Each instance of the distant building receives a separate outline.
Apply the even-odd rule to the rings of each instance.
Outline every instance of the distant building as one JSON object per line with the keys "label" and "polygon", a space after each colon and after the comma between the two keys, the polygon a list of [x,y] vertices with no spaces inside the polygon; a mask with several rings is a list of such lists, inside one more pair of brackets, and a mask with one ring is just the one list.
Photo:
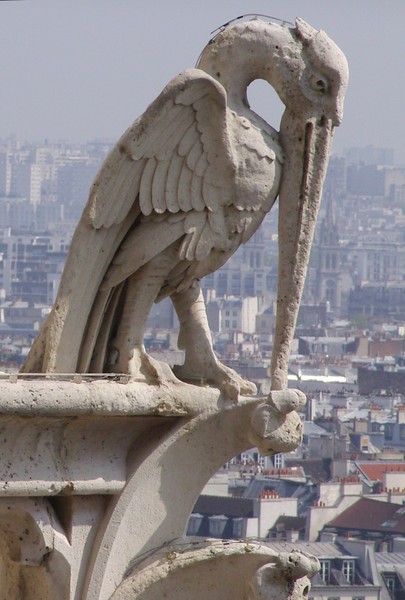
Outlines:
{"label": "distant building", "polygon": [[324,188],[326,190],[333,190],[333,194],[336,198],[340,198],[346,194],[347,184],[347,166],[345,157],[333,155],[330,158],[325,181]]}
{"label": "distant building", "polygon": [[354,196],[376,196],[383,197],[385,192],[385,170],[373,164],[365,165],[367,164],[352,164],[347,167],[347,192]]}
{"label": "distant building", "polygon": [[290,542],[294,542],[305,539],[305,517],[291,516],[284,515],[279,517],[270,531],[268,538],[271,540]]}
{"label": "distant building", "polygon": [[9,230],[3,230],[3,235],[0,234],[0,289],[4,290],[3,294],[13,300],[22,300],[32,304],[37,303],[52,305],[55,298],[68,250],[70,239],[50,236],[36,236],[24,234],[14,234]]}
{"label": "distant building", "polygon": [[368,145],[364,147],[354,147],[346,149],[344,154],[348,164],[380,165],[392,165],[394,162],[394,152],[392,148],[379,148],[372,145]]}
{"label": "distant building", "polygon": [[[383,551],[375,553],[375,558],[378,575],[383,590],[388,592],[388,598],[392,600],[405,600],[405,580],[404,576],[405,568],[405,560],[404,543],[394,543],[394,547],[392,552]],[[394,548],[398,545],[401,550],[399,551]],[[402,540],[395,540],[398,542],[404,542],[403,537]]]}
{"label": "distant building", "polygon": [[400,320],[405,321],[405,283],[399,282],[395,284],[379,283],[361,285],[356,287],[350,292],[348,302],[348,317],[351,321],[355,321],[361,317],[380,321],[385,320]]}
{"label": "distant building", "polygon": [[100,162],[95,160],[91,161],[85,158],[71,158],[68,163],[62,166],[58,169],[57,188],[58,201],[64,204],[69,218],[74,219],[79,219],[88,197],[91,184],[100,167]]}
{"label": "distant building", "polygon": [[[201,284],[203,290],[215,289],[217,297],[237,297],[237,298],[262,296],[274,288],[275,273],[277,269],[277,241],[265,241],[263,232],[260,228],[246,245],[241,246],[222,268],[204,277]],[[266,256],[272,257],[271,261],[266,261]]]}
{"label": "distant building", "polygon": [[385,491],[389,494],[388,498],[391,502],[391,494],[396,494],[399,489],[405,496],[405,467],[405,462],[377,461],[371,461],[363,462],[357,461],[353,463],[358,471],[360,477],[364,479],[370,489]]}
{"label": "distant building", "polygon": [[327,303],[333,312],[340,314],[342,307],[342,282],[341,255],[339,241],[339,230],[334,208],[334,198],[332,193],[329,193],[326,199],[326,214],[320,223],[318,238],[316,249],[317,262],[316,267],[316,297],[320,302]]}
{"label": "distant building", "polygon": [[9,193],[9,164],[8,155],[7,151],[0,151],[0,197],[5,196]]}
{"label": "distant building", "polygon": [[[224,496],[201,495],[195,505],[190,520],[188,530],[189,535],[217,537],[224,539],[231,539],[237,537],[253,537],[266,538],[280,516],[297,516],[299,505],[299,490],[303,490],[306,486],[305,482],[286,479],[282,475],[270,477],[261,476],[251,477],[247,473],[246,478],[235,479],[230,488],[238,495]],[[236,491],[239,483],[240,491]],[[284,469],[286,473],[292,470]]]}
{"label": "distant building", "polygon": [[352,544],[342,538],[328,537],[327,539],[317,542],[306,542],[300,541],[288,542],[270,541],[266,544],[276,552],[291,552],[300,550],[318,558],[320,565],[320,570],[311,579],[311,589],[308,597],[315,600],[335,599],[370,600],[380,600],[380,593],[381,587],[378,578],[373,555],[364,550],[362,543]]}
{"label": "distant building", "polygon": [[342,536],[347,536],[358,539],[374,540],[373,541],[377,550],[380,549],[382,544],[389,549],[392,549],[394,539],[405,535],[405,507],[394,503],[384,502],[367,498],[360,498],[349,507],[327,523],[324,530],[334,532]]}
{"label": "distant building", "polygon": [[301,336],[299,339],[299,343],[298,350],[299,354],[320,358],[326,358],[324,357],[340,359],[347,353],[354,343],[354,338],[343,337],[313,336]]}
{"label": "distant building", "polygon": [[328,307],[327,302],[322,302],[322,301],[316,304],[308,304],[304,303],[300,305],[297,321],[297,327],[310,328],[314,328],[318,329],[325,328],[327,324],[327,309]]}
{"label": "distant building", "polygon": [[378,364],[367,367],[358,367],[358,378],[359,394],[366,396],[383,390],[387,391],[386,397],[392,405],[393,401],[393,394],[398,393],[402,393],[405,389],[405,372],[403,369],[391,364],[388,365]]}

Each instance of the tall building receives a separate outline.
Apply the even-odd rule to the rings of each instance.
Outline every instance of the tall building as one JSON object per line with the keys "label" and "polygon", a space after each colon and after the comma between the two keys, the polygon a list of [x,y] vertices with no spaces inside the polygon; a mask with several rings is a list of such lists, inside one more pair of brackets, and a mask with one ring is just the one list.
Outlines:
{"label": "tall building", "polygon": [[203,290],[215,289],[217,297],[223,297],[232,296],[241,298],[245,297],[262,296],[275,289],[274,283],[276,279],[277,265],[277,241],[265,239],[263,229],[259,229],[245,245],[241,246],[222,268],[207,276],[201,282]]}
{"label": "tall building", "polygon": [[326,198],[326,212],[325,216],[320,223],[315,265],[316,273],[316,302],[327,302],[331,310],[339,314],[342,307],[342,282],[341,259],[341,249],[339,243],[339,230],[334,208],[334,196],[330,191]]}
{"label": "tall building", "polygon": [[394,150],[391,148],[383,148],[375,147],[372,145],[368,145],[364,147],[354,147],[350,148],[345,151],[345,156],[348,164],[378,165],[392,165],[394,162]]}
{"label": "tall building", "polygon": [[0,197],[7,195],[9,191],[8,162],[8,155],[6,151],[0,151]]}
{"label": "tall building", "polygon": [[89,189],[99,169],[100,164],[100,160],[90,160],[83,157],[71,157],[66,164],[58,169],[57,190],[58,201],[64,204],[67,216],[72,219],[79,219],[89,194]]}

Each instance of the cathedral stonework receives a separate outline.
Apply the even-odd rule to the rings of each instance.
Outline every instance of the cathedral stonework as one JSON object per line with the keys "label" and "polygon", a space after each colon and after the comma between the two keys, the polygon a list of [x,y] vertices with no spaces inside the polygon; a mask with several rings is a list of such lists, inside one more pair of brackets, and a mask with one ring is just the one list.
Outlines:
{"label": "cathedral stonework", "polygon": [[[292,28],[256,19],[223,26],[202,52],[196,68],[181,72],[123,135],[105,161],[92,186],[90,196],[73,238],[55,304],[31,349],[21,373],[0,377],[0,540],[0,600],[153,600],[164,597],[176,600],[262,600],[266,598],[302,600],[308,597],[311,576],[319,570],[318,560],[300,551],[274,552],[260,540],[244,539],[232,540],[192,538],[185,534],[192,509],[205,484],[225,462],[254,446],[264,455],[293,451],[301,443],[302,425],[298,412],[307,400],[302,392],[288,388],[288,362],[334,130],[341,123],[348,72],[345,56],[327,35],[298,18]],[[216,271],[256,231],[278,197],[279,201],[279,272],[276,328],[270,372],[271,390],[267,397],[256,396],[256,386],[220,361],[214,351],[199,279]],[[185,354],[184,364],[171,367],[146,353],[143,340],[145,323],[153,303],[169,296],[180,323],[178,344]],[[255,79],[263,79],[273,86],[286,107],[278,132],[250,109],[246,97],[247,86]]]}

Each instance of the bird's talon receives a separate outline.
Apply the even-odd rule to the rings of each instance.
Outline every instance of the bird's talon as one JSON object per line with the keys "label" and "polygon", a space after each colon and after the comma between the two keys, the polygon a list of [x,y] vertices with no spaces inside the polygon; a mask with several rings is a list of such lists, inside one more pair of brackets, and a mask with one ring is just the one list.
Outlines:
{"label": "bird's talon", "polygon": [[[177,365],[172,369],[176,376],[183,381],[201,385],[205,385],[210,384],[219,388],[232,402],[237,402],[239,395],[247,396],[256,395],[257,391],[255,384],[245,380],[237,373],[232,369],[218,362],[213,363],[215,364],[200,366],[193,365],[193,368],[189,368],[185,365]],[[204,371],[205,376],[201,378],[201,371]]]}
{"label": "bird's talon", "polygon": [[125,359],[120,356],[114,367],[114,372],[128,373],[132,381],[144,381],[150,384],[164,384],[169,382],[176,383],[180,383],[168,365],[155,359],[149,355],[144,350],[136,349],[130,352],[130,356]]}

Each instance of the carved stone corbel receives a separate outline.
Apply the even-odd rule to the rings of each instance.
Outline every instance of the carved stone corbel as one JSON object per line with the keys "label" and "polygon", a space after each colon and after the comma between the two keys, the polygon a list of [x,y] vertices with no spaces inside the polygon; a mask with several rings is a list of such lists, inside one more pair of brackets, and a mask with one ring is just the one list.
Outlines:
{"label": "carved stone corbel", "polygon": [[307,600],[310,588],[309,578],[320,568],[317,559],[299,552],[278,554],[258,542],[249,540],[245,541],[203,540],[192,538],[181,542],[173,543],[156,551],[132,567],[124,581],[113,595],[111,600],[158,600],[163,597],[176,597],[176,600],[233,600],[237,599],[244,600]]}

